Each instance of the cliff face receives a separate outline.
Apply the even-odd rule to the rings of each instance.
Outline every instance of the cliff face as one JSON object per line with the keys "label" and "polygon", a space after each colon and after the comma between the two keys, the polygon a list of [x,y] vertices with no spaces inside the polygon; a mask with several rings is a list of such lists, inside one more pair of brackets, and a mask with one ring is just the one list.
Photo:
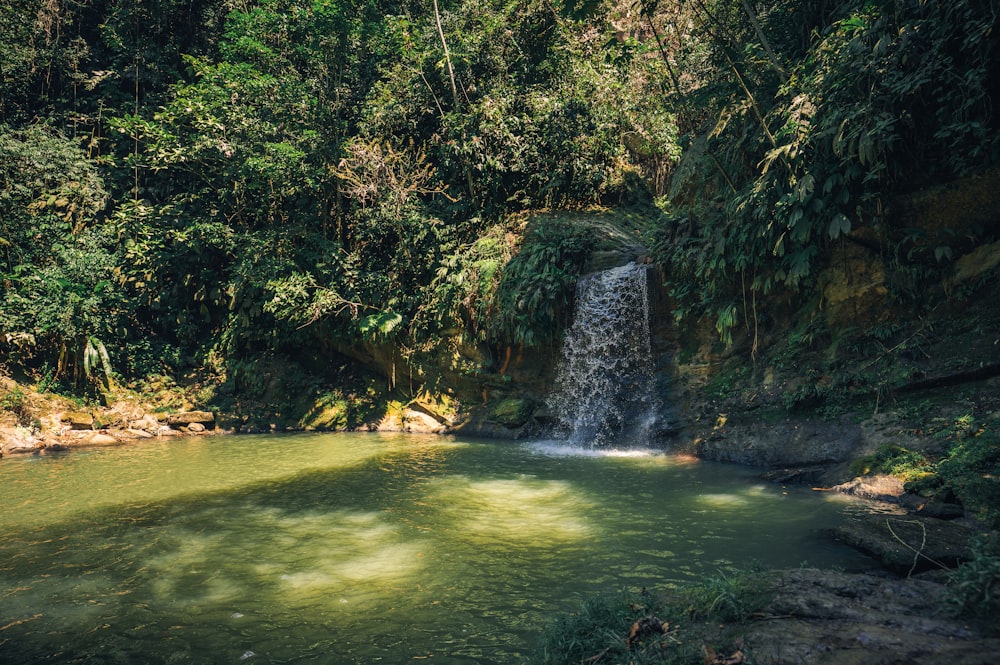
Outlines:
{"label": "cliff face", "polygon": [[991,432],[996,426],[1000,396],[1000,305],[997,285],[1000,245],[995,239],[1000,226],[1000,174],[993,171],[904,196],[893,202],[892,228],[906,230],[880,238],[855,235],[831,248],[829,260],[811,285],[795,298],[781,294],[745,306],[756,308],[748,318],[761,323],[734,331],[732,346],[722,346],[713,327],[707,321],[662,333],[677,343],[670,374],[673,399],[684,426],[674,443],[706,458],[785,470],[783,477],[832,486],[858,474],[849,462],[887,448],[912,451],[933,460],[947,454],[963,436],[957,423],[973,422],[969,437]]}
{"label": "cliff face", "polygon": [[[744,304],[760,324],[734,331],[732,346],[723,345],[713,324],[704,320],[678,325],[661,273],[650,291],[656,385],[665,406],[658,444],[689,449],[704,457],[767,467],[823,468],[834,481],[847,476],[846,463],[889,443],[930,450],[941,445],[926,434],[932,421],[954,419],[962,410],[988,415],[998,396],[995,376],[1000,373],[1000,345],[995,338],[1000,321],[995,282],[1000,256],[1000,242],[973,244],[967,237],[990,238],[1000,226],[1000,172],[991,172],[902,197],[893,203],[894,228],[908,228],[907,235],[893,238],[852,237],[831,247],[829,260],[808,288],[797,294],[776,293],[765,301]],[[558,348],[507,350],[501,371],[471,387],[482,400],[470,405],[469,431],[517,437],[546,427],[548,414],[542,405],[558,360]],[[499,427],[489,426],[491,404],[527,399],[531,404]],[[922,248],[939,248],[927,255],[927,270],[900,267],[899,251],[913,251],[917,237]],[[593,252],[601,261],[611,253]],[[616,259],[633,259],[624,251]]]}
{"label": "cliff face", "polygon": [[[745,318],[754,323],[733,330],[732,345],[723,345],[713,322],[703,319],[678,322],[662,268],[652,270],[649,289],[654,388],[662,406],[656,444],[688,449],[709,458],[770,467],[842,467],[846,462],[895,440],[919,447],[932,445],[919,436],[898,437],[902,431],[922,432],[934,418],[952,418],[960,396],[972,411],[987,409],[993,399],[1000,349],[995,337],[1000,321],[995,284],[1000,255],[1000,242],[982,242],[1000,231],[1000,172],[994,171],[910,194],[893,202],[892,228],[908,230],[876,238],[867,230],[832,244],[826,264],[800,293],[775,292],[757,302],[744,297]],[[424,429],[446,428],[479,435],[519,437],[541,434],[553,424],[546,402],[559,362],[561,333],[545,344],[501,343],[477,338],[456,328],[420,364],[404,359],[405,350],[381,342],[341,351],[392,387],[397,411],[417,410],[421,417],[369,421],[363,426]],[[635,261],[650,260],[641,238],[656,219],[617,212],[540,214],[532,218],[531,225],[575,226],[596,239],[579,271],[584,274]],[[900,252],[924,256],[925,264],[901,261]],[[569,310],[559,321],[570,321]]]}

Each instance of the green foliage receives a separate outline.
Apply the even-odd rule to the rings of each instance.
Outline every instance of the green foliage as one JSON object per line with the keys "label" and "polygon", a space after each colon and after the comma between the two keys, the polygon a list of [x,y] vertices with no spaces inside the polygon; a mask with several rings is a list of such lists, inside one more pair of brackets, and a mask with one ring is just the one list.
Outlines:
{"label": "green foliage", "polygon": [[402,316],[398,313],[390,311],[383,311],[363,317],[359,322],[359,330],[362,335],[375,339],[379,336],[387,336],[401,324],[403,320]]}
{"label": "green foliage", "polygon": [[894,447],[888,447],[874,456],[857,461],[851,470],[859,472],[870,466],[880,468],[905,478],[905,490],[937,500],[962,504],[968,513],[992,527],[1000,525],[1000,484],[997,480],[1000,475],[1000,436],[997,432],[995,419],[977,420],[971,413],[954,418],[934,418],[924,429],[947,444],[947,449],[937,459],[925,460],[922,456]]}
{"label": "green foliage", "polygon": [[[996,15],[982,0],[961,0],[941,11],[932,3],[850,0],[829,13],[800,11],[799,2],[776,2],[763,17],[763,33],[788,50],[773,61],[740,12],[713,6],[715,13],[697,12],[693,24],[703,28],[691,36],[705,44],[716,69],[701,90],[714,92],[697,111],[714,115],[712,131],[692,139],[674,182],[675,204],[692,207],[698,217],[681,217],[663,228],[657,252],[670,267],[668,273],[680,316],[715,316],[724,340],[735,323],[730,302],[780,290],[793,294],[805,288],[842,237],[859,233],[888,247],[900,242],[896,268],[905,272],[919,264],[924,279],[939,278],[952,252],[947,239],[938,234],[902,241],[906,229],[894,228],[887,213],[893,193],[988,166],[997,158],[997,136],[988,123]],[[807,23],[795,26],[795,32],[814,35],[806,49],[788,39],[787,23],[792,12]],[[920,286],[909,290],[910,297],[923,297]],[[700,62],[705,51],[690,54]]]}
{"label": "green foliage", "polygon": [[874,452],[858,459],[851,463],[850,470],[854,475],[865,475],[879,473],[891,475],[901,478],[904,482],[916,480],[928,474],[931,469],[931,463],[923,454],[890,444],[883,444]]}
{"label": "green foliage", "polygon": [[951,443],[945,458],[937,463],[936,470],[945,487],[953,493],[968,511],[991,525],[1000,525],[1000,460],[1000,435],[996,430],[996,423],[982,427],[970,427],[971,422],[964,422],[959,418],[947,436]]}
{"label": "green foliage", "polygon": [[[82,365],[86,379],[100,382],[102,392],[110,392],[114,390],[115,384],[110,356],[105,345],[97,337],[90,336],[85,340]],[[98,370],[103,371],[103,378],[98,378]]]}
{"label": "green foliage", "polygon": [[[8,333],[10,357],[27,366],[37,366],[47,363],[56,366],[56,377],[67,377],[75,386],[84,382],[108,390],[112,382],[112,361],[101,339],[114,339],[125,335],[130,325],[131,309],[116,278],[117,256],[107,250],[106,239],[98,233],[87,230],[81,233],[71,245],[55,245],[47,265],[20,265],[5,277],[9,286],[0,302],[0,327]],[[97,381],[97,370],[103,374]]]}
{"label": "green foliage", "polygon": [[522,231],[516,217],[494,226],[476,241],[444,260],[429,290],[427,301],[416,321],[417,334],[430,336],[466,330],[472,340],[504,346],[515,345],[538,346],[555,340],[570,313],[575,285],[594,242],[594,231],[585,221],[556,217],[538,216],[530,222],[526,231]]}
{"label": "green foliage", "polygon": [[87,159],[78,142],[47,126],[38,124],[21,129],[0,125],[0,243],[4,258],[4,273],[20,265],[41,265],[50,261],[52,248],[57,248],[94,221],[95,217],[104,207],[107,196],[103,182],[94,163]]}
{"label": "green foliage", "polygon": [[426,304],[417,320],[418,334],[428,336],[449,332],[465,331],[472,339],[482,342],[487,340],[490,323],[496,315],[496,294],[506,267],[518,250],[520,243],[520,228],[512,220],[489,227],[476,241],[461,247],[454,254],[443,259],[426,297]]}
{"label": "green foliage", "polygon": [[720,622],[744,622],[765,606],[770,597],[766,577],[758,567],[753,569],[726,571],[720,570],[717,575],[706,578],[681,590],[680,597],[685,601],[685,613],[693,619]]}
{"label": "green foliage", "polygon": [[594,235],[586,225],[567,222],[550,221],[538,224],[528,232],[519,252],[506,266],[496,291],[495,314],[492,323],[492,336],[502,343],[536,346],[551,342],[556,338],[570,312],[576,283],[594,241]]}
{"label": "green foliage", "polygon": [[647,616],[665,620],[671,611],[661,600],[650,594],[623,593],[619,598],[592,597],[586,600],[575,613],[557,618],[546,630],[541,647],[528,662],[539,665],[573,665],[596,658],[600,660],[607,658],[609,662],[629,662],[637,665],[673,663],[678,665],[695,661],[700,653],[702,644],[693,640],[681,644],[665,634],[652,632],[639,640],[630,642],[628,638],[633,625]]}
{"label": "green foliage", "polygon": [[[617,204],[645,191],[670,196],[678,217],[661,225],[657,247],[681,319],[708,315],[725,342],[768,321],[757,297],[777,291],[793,296],[807,286],[844,236],[861,234],[913,275],[892,285],[918,298],[923,280],[936,279],[964,249],[987,240],[987,229],[971,230],[967,237],[890,227],[885,211],[891,196],[907,187],[985,167],[995,158],[993,13],[985,0],[960,0],[939,11],[929,3],[849,0],[833,5],[780,0],[755,5],[760,31],[743,3],[642,3],[638,13],[600,4],[461,0],[440,5],[440,30],[432,9],[383,0],[268,0],[238,4],[206,0],[129,0],[80,4],[14,0],[0,8],[0,115],[0,248],[3,278],[0,320],[7,357],[34,371],[53,370],[53,379],[98,390],[112,379],[207,364],[236,375],[249,359],[321,347],[329,354],[368,343],[390,344],[412,362],[443,357],[454,344],[539,345],[554,342],[569,313],[573,289],[594,233],[572,225],[517,226],[525,210]],[[815,380],[788,396],[795,405],[852,389]]]}
{"label": "green foliage", "polygon": [[701,394],[713,399],[725,399],[735,394],[741,385],[745,384],[749,376],[749,370],[742,365],[732,369],[726,368],[721,368],[701,390]]}
{"label": "green foliage", "polygon": [[963,563],[949,575],[949,601],[958,614],[963,617],[986,621],[993,632],[1000,630],[995,620],[1000,612],[1000,550],[994,533],[993,537],[982,536],[973,542],[971,559]]}
{"label": "green foliage", "polygon": [[547,628],[541,647],[529,662],[544,665],[576,664],[590,660],[642,664],[685,664],[701,660],[703,637],[688,630],[693,621],[742,622],[764,607],[769,598],[767,578],[757,569],[725,572],[683,587],[662,597],[647,592],[625,593],[616,598],[594,597],[587,599],[575,613],[559,617]]}
{"label": "green foliage", "polygon": [[20,386],[15,385],[12,389],[5,391],[0,398],[0,410],[6,411],[12,414],[15,418],[18,425],[27,426],[33,421],[27,394]]}

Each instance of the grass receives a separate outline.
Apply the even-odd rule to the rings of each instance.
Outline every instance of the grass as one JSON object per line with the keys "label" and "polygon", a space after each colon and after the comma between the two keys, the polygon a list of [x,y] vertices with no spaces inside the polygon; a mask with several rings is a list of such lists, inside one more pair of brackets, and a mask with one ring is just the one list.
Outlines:
{"label": "grass", "polygon": [[1000,545],[995,534],[991,537],[982,536],[973,543],[973,557],[950,573],[949,601],[958,616],[984,622],[987,629],[994,633],[1000,633],[1000,625],[996,621],[996,617],[1000,615]]}
{"label": "grass", "polygon": [[723,571],[698,583],[683,586],[662,596],[648,592],[623,592],[615,597],[593,597],[586,600],[577,611],[554,620],[544,635],[542,646],[528,662],[534,665],[564,665],[626,663],[634,665],[679,665],[705,661],[707,653],[729,653],[732,645],[705,645],[690,629],[692,624],[702,621],[717,623],[742,622],[764,607],[769,598],[767,578],[757,569]]}
{"label": "grass", "polygon": [[922,454],[915,451],[911,451],[900,446],[886,444],[881,446],[873,453],[866,455],[852,462],[850,469],[853,474],[858,476],[876,473],[882,473],[898,477],[905,482],[917,480],[928,474],[932,463]]}

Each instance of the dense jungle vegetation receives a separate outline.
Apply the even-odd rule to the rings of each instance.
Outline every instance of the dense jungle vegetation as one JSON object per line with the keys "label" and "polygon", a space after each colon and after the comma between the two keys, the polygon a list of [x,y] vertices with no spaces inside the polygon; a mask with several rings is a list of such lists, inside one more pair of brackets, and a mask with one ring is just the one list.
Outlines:
{"label": "dense jungle vegetation", "polygon": [[594,234],[568,224],[531,222],[535,210],[606,208],[638,210],[651,259],[663,265],[678,322],[710,321],[727,342],[735,328],[765,326],[763,299],[802,300],[835,248],[851,242],[872,248],[900,268],[892,293],[918,314],[929,306],[926,283],[939,283],[959,256],[996,240],[996,225],[981,224],[929,233],[892,214],[894,195],[995,168],[1000,152],[994,106],[1000,84],[996,6],[991,0],[636,0],[434,0],[11,0],[0,7],[0,343],[7,372],[47,389],[95,397],[157,377],[206,376],[234,396],[262,393],[276,358],[299,364],[332,385],[356,371],[340,354],[377,344],[391,348],[419,379],[430,381],[458,344],[480,344],[500,366],[505,347],[548,345],[557,335]]}

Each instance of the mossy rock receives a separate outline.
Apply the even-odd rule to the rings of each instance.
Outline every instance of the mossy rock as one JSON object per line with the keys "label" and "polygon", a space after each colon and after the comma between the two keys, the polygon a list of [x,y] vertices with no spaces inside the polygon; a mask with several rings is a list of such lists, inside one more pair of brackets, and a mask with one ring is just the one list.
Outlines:
{"label": "mossy rock", "polygon": [[514,429],[521,427],[526,424],[534,412],[535,408],[535,404],[531,399],[517,398],[507,398],[496,404],[491,410],[489,420],[509,428]]}
{"label": "mossy rock", "polygon": [[452,425],[458,419],[458,410],[459,404],[455,399],[445,394],[434,394],[429,392],[425,392],[407,404],[408,408],[423,412],[432,417],[436,420],[447,425]]}
{"label": "mossy rock", "polygon": [[298,425],[305,429],[326,430],[342,430],[347,429],[349,420],[349,403],[345,400],[324,396],[318,400],[299,421]]}
{"label": "mossy rock", "polygon": [[62,418],[62,422],[68,424],[72,430],[91,430],[95,428],[95,418],[92,413],[85,411],[67,411]]}

